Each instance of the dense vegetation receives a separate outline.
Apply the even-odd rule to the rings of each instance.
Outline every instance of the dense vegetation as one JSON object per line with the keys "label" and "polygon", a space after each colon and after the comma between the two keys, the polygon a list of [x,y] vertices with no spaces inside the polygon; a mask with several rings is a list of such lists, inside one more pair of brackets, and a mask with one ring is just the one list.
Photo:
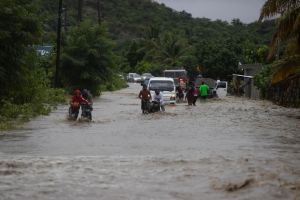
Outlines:
{"label": "dense vegetation", "polygon": [[60,83],[61,88],[51,88],[55,68],[56,48],[49,56],[45,57],[38,56],[34,45],[41,45],[43,19],[47,14],[43,13],[39,16],[39,0],[2,0],[0,3],[0,15],[2,19],[0,23],[0,81],[1,85],[0,96],[0,130],[10,128],[17,124],[29,121],[30,117],[34,117],[41,114],[46,115],[51,112],[51,108],[55,108],[60,103],[66,103],[66,94],[64,88],[73,94],[74,90],[86,88],[90,90],[95,96],[100,95],[100,92],[106,90],[114,90],[126,87],[126,83],[117,75],[114,68],[117,57],[113,51],[115,44],[110,42],[108,38],[109,34],[105,25],[92,27],[89,22],[82,23],[70,30],[70,36],[66,37],[62,32],[62,43]]}
{"label": "dense vegetation", "polygon": [[277,19],[278,24],[274,33],[267,61],[270,61],[279,49],[286,45],[286,53],[282,59],[268,67],[264,70],[255,76],[255,85],[262,89],[263,97],[267,99],[275,101],[278,104],[294,107],[299,107],[300,97],[300,31],[300,0],[283,0],[279,1],[273,0],[267,0],[261,10],[260,20],[271,18],[275,16],[279,13],[281,13],[281,17]]}
{"label": "dense vegetation", "polygon": [[[192,15],[184,11],[176,11],[164,5],[152,0],[100,0],[101,20],[103,22],[107,21],[107,27],[110,34],[109,38],[116,42],[115,53],[119,58],[116,62],[118,71],[123,73],[134,72],[140,73],[149,72],[159,76],[165,68],[184,67],[189,73],[189,77],[193,79],[199,72],[195,69],[199,66],[203,68],[201,72],[204,76],[214,78],[221,76],[226,79],[228,75],[237,72],[238,61],[243,63],[264,64],[265,58],[269,51],[268,45],[270,44],[272,35],[276,27],[275,20],[267,20],[261,23],[255,22],[248,24],[243,23],[238,18],[234,19],[230,22],[220,20],[212,21],[206,18],[193,18]],[[201,45],[205,41],[207,46],[212,52],[207,52],[206,56],[214,51],[216,48],[211,45],[228,39],[235,42],[231,43],[240,47],[239,54],[233,54],[235,58],[225,57],[226,62],[222,66],[222,73],[217,74],[210,71],[213,70],[219,71],[221,66],[210,66],[209,71],[203,64],[209,60],[204,61],[199,55],[203,48]],[[57,26],[56,18],[57,14],[57,2],[44,0],[41,0],[41,16],[46,16],[44,22],[44,31],[48,33],[42,38],[46,44],[53,45],[53,40]],[[78,0],[64,0],[63,4],[67,12],[63,14],[67,16],[67,20],[63,20],[63,28],[68,30],[77,25],[78,7]],[[89,20],[92,24],[98,24],[97,13],[97,1],[85,1],[83,8],[83,21]],[[211,57],[209,63],[219,62],[218,57],[215,56],[212,60]],[[228,54],[225,56],[231,56],[232,54]]]}
{"label": "dense vegetation", "polygon": [[[224,38],[233,36],[236,37],[241,37],[245,40],[247,39],[252,43],[256,44],[269,45],[276,26],[275,20],[267,20],[261,23],[255,22],[248,24],[243,23],[238,19],[234,19],[230,22],[219,20],[213,21],[207,18],[193,18],[193,16],[185,11],[177,11],[162,4],[160,4],[152,0],[100,0],[100,6],[102,21],[107,21],[109,30],[111,34],[111,39],[118,40],[129,38],[142,38],[150,39],[146,27],[152,24],[160,25],[160,32],[177,30],[186,32],[189,37],[189,40],[194,41],[198,38]],[[47,12],[51,15],[45,22],[45,31],[50,33],[57,30],[57,9],[58,5],[57,1],[41,0],[41,4],[42,12]],[[63,4],[67,9],[67,26],[69,27],[76,26],[77,18],[77,9],[78,5],[77,0],[64,0]],[[83,20],[90,19],[95,25],[97,22],[97,14],[96,5],[97,1],[84,1],[86,2],[83,7]],[[49,34],[44,38],[47,42],[51,40]]]}

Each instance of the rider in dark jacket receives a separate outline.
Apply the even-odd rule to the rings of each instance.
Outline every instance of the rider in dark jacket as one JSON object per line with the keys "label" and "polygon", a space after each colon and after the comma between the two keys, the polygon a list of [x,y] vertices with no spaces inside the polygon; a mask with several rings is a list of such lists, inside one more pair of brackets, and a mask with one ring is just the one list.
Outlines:
{"label": "rider in dark jacket", "polygon": [[90,106],[92,109],[93,105],[92,94],[88,93],[87,89],[83,89],[82,93],[82,97],[90,103],[92,104]]}
{"label": "rider in dark jacket", "polygon": [[88,93],[87,89],[83,89],[82,93],[82,97],[88,101],[89,103],[90,101],[90,105],[91,115],[90,117],[92,121],[92,115],[93,105],[92,94]]}

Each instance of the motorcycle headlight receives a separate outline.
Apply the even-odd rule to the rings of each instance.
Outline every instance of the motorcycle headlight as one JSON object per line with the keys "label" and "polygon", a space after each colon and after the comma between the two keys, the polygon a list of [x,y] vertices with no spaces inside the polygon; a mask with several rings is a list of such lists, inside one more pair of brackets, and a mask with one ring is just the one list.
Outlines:
{"label": "motorcycle headlight", "polygon": [[175,94],[174,94],[170,96],[173,98],[175,98]]}

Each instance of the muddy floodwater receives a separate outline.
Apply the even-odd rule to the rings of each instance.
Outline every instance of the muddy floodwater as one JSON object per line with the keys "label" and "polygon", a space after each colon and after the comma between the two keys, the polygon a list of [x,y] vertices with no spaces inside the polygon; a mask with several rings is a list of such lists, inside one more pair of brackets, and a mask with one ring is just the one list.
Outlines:
{"label": "muddy floodwater", "polygon": [[300,110],[284,108],[267,101],[256,101],[228,96],[224,99],[213,99],[204,103],[198,101],[196,107],[189,107],[185,104],[167,105],[165,113],[143,115],[140,109],[140,100],[136,97],[142,87],[138,84],[130,84],[130,87],[120,91],[104,93],[101,97],[94,99],[93,122],[83,123],[65,120],[69,106],[61,106],[50,115],[38,117],[12,131],[0,132],[0,199],[29,199],[91,200],[98,199],[158,199],[181,199],[194,200],[239,199],[243,200],[262,199],[266,200],[283,199],[300,199]]}

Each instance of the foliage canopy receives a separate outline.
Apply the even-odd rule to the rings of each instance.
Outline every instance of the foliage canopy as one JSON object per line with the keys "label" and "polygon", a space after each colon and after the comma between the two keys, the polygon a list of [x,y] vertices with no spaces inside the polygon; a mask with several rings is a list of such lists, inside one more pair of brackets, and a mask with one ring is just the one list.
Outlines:
{"label": "foliage canopy", "polygon": [[61,74],[62,80],[69,92],[72,93],[77,89],[89,88],[89,89],[94,96],[99,96],[101,92],[101,88],[100,85],[111,79],[116,65],[115,61],[118,60],[113,51],[115,43],[110,42],[107,38],[109,35],[107,28],[107,24],[105,23],[101,26],[97,25],[92,27],[91,22],[83,22],[71,29],[65,45],[62,50],[61,61]]}
{"label": "foliage canopy", "polygon": [[0,19],[1,17],[0,26],[0,84],[1,86],[0,95],[7,95],[12,94],[22,89],[22,85],[26,83],[26,77],[30,76],[32,66],[32,62],[28,60],[34,51],[28,47],[39,44],[42,33],[41,20],[35,13],[39,10],[37,4],[37,0],[0,0]]}

